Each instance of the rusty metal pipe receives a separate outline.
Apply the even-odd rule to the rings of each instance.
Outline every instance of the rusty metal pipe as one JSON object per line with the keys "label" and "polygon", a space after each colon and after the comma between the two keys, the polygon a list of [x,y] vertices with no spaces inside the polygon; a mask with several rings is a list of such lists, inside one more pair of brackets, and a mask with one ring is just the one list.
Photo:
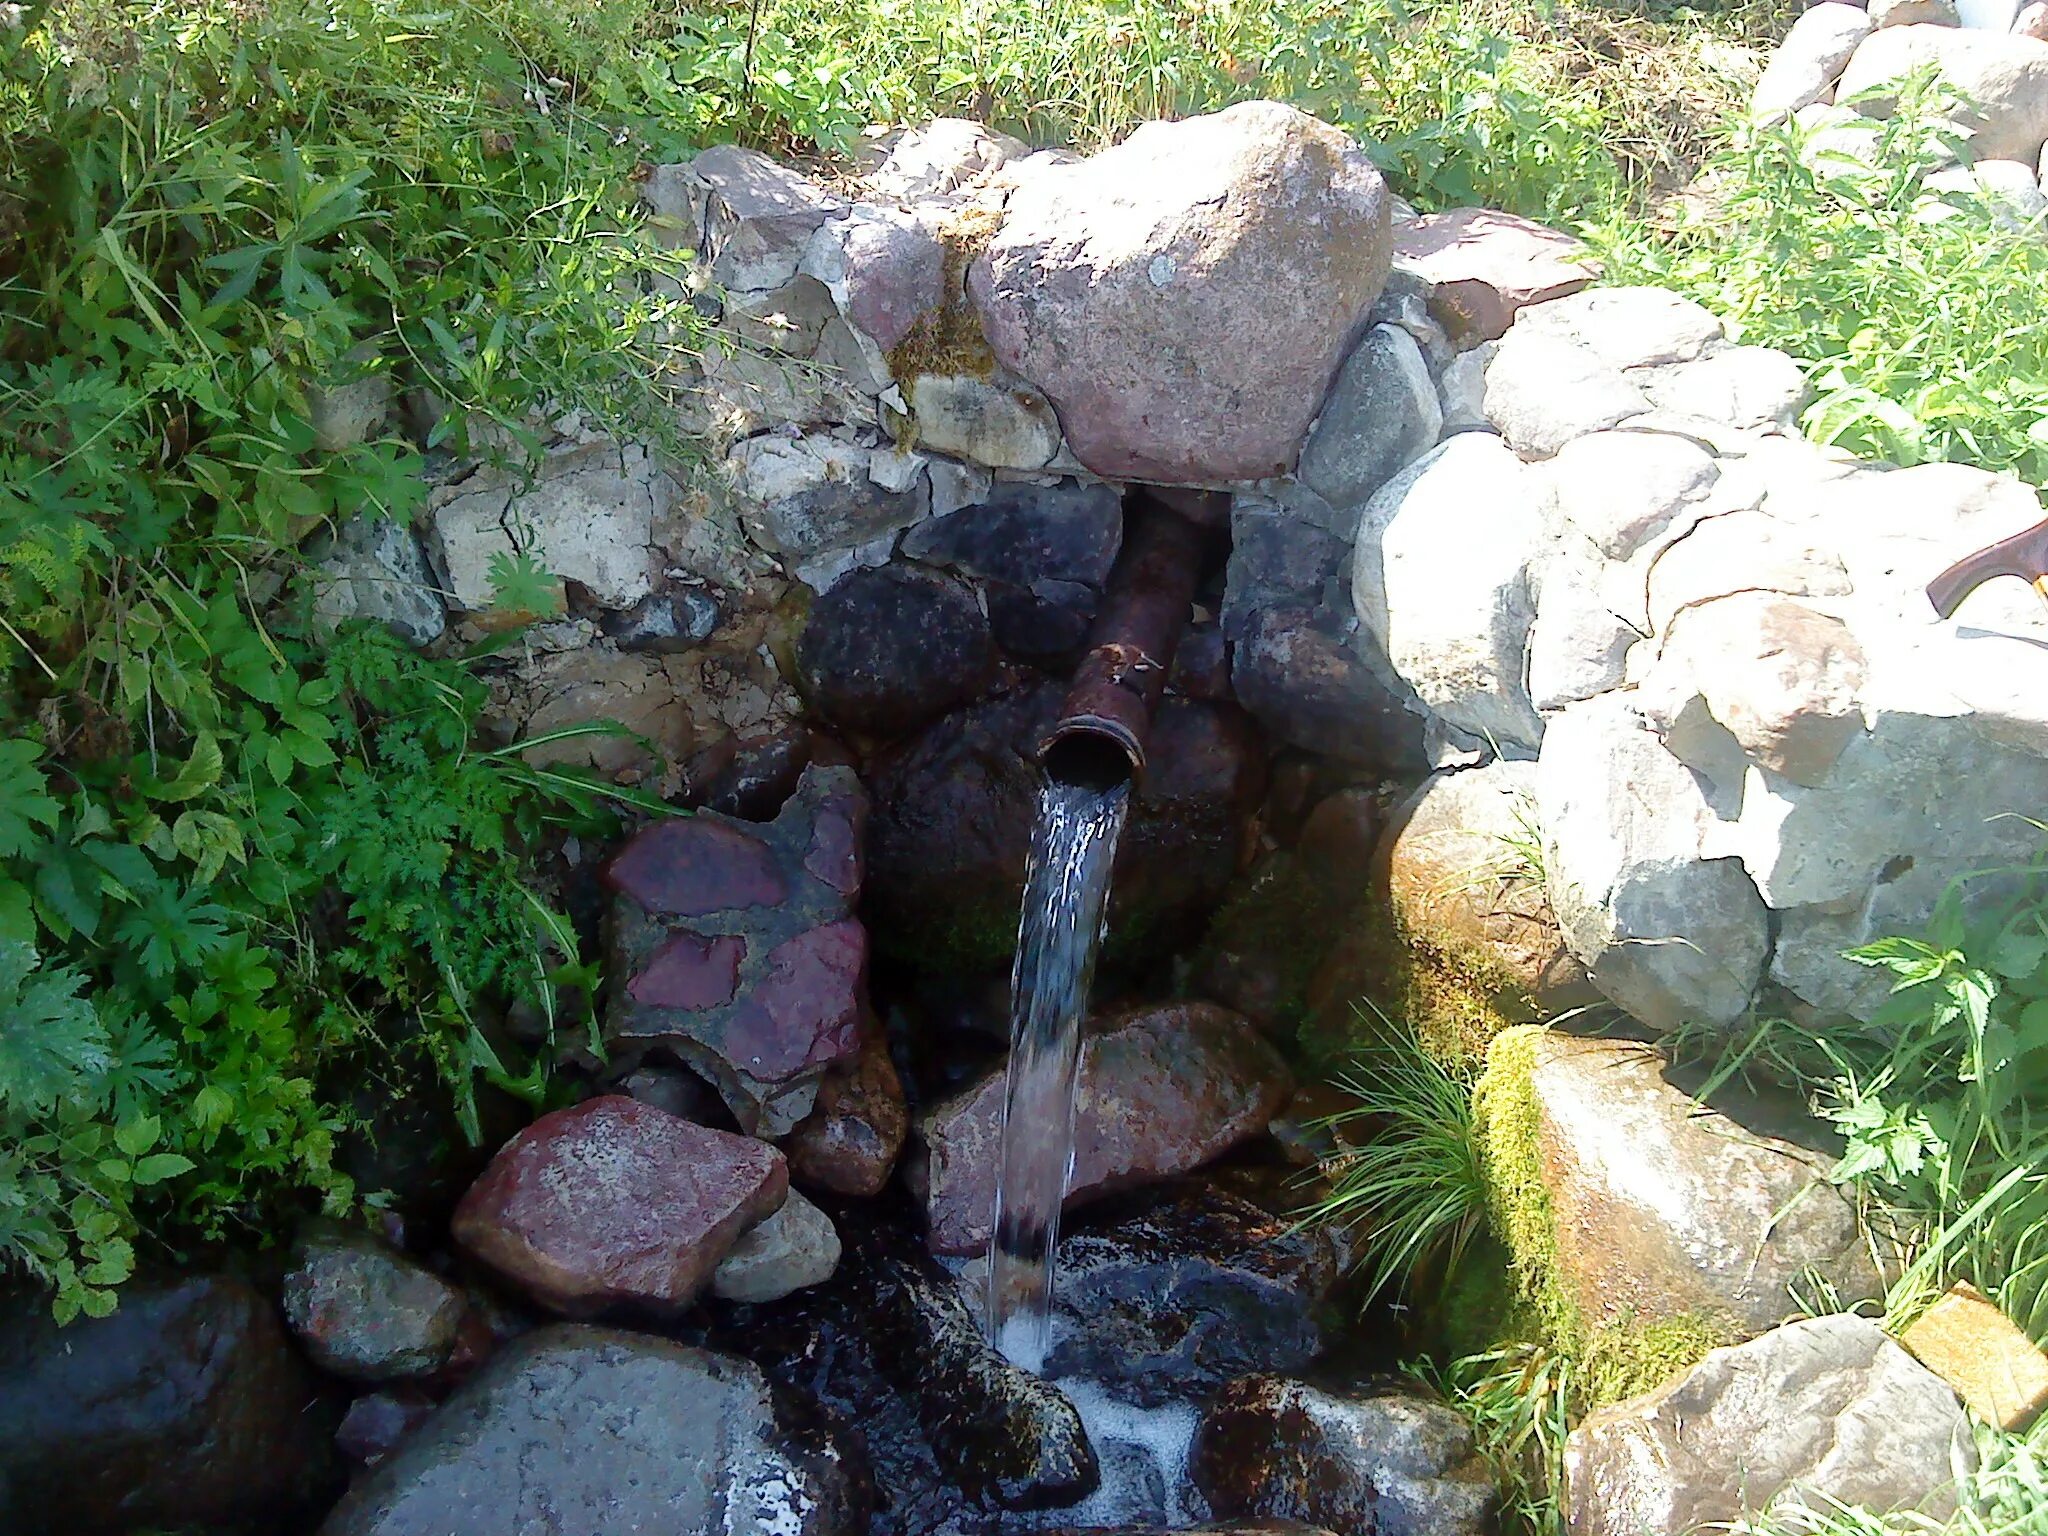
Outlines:
{"label": "rusty metal pipe", "polygon": [[1951,618],[1964,600],[1982,583],[2001,576],[2015,576],[2032,584],[2044,599],[2048,599],[2048,520],[1964,558],[1941,573],[1926,588],[1927,597],[1940,617]]}
{"label": "rusty metal pipe", "polygon": [[[1058,720],[1039,748],[1041,760],[1051,773],[1084,781],[1143,776],[1146,740],[1182,632],[1187,623],[1208,540],[1205,530],[1155,494],[1142,491],[1133,494],[1127,512],[1124,542]],[[1218,493],[1178,492],[1179,496],[1225,499]]]}

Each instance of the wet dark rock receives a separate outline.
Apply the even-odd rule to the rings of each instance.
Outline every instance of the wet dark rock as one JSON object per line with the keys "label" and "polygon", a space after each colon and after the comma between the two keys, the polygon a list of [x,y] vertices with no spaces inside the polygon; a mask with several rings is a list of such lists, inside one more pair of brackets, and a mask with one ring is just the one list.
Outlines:
{"label": "wet dark rock", "polygon": [[971,1496],[997,1508],[1021,1511],[1073,1504],[1098,1485],[1099,1465],[1077,1410],[1051,1383],[1015,1366],[990,1347],[958,1284],[929,1260],[907,1253],[868,1256],[865,1269],[880,1366],[916,1404],[921,1424],[942,1468]]}
{"label": "wet dark rock", "polygon": [[[1061,708],[1062,685],[1046,682],[1025,686],[944,717],[879,760],[869,778],[875,802],[869,827],[866,908],[876,936],[903,960],[924,969],[1006,966],[1015,941],[1018,907],[1040,779],[1034,755]],[[1263,789],[1263,750],[1248,716],[1228,705],[1168,696],[1155,718],[1149,772],[1121,839],[1110,909],[1109,949],[1163,948],[1216,904],[1239,865],[1246,829]]]}
{"label": "wet dark rock", "polygon": [[829,1070],[820,1082],[815,1109],[783,1144],[793,1181],[855,1198],[875,1196],[885,1187],[909,1129],[904,1087],[879,1030],[870,1030],[858,1056]]}
{"label": "wet dark rock", "polygon": [[692,1124],[623,1096],[609,1095],[544,1116],[503,1147],[457,1208],[451,1231],[456,1242],[543,1305],[571,1316],[589,1316],[622,1304],[671,1314],[690,1306],[739,1236],[779,1208],[787,1194],[787,1171],[781,1154],[765,1143]]}
{"label": "wet dark rock", "polygon": [[270,1302],[240,1280],[196,1275],[173,1284],[128,1286],[114,1315],[55,1327],[41,1295],[16,1295],[0,1316],[0,1529],[17,1536],[116,1536],[164,1526],[212,1532],[284,1527],[330,1489],[334,1416],[322,1405]]}
{"label": "wet dark rock", "polygon": [[311,1360],[322,1369],[352,1381],[375,1383],[427,1375],[446,1363],[455,1346],[466,1303],[461,1291],[363,1231],[324,1221],[311,1224],[300,1233],[283,1286],[284,1312],[290,1327]]}
{"label": "wet dark rock", "polygon": [[644,1063],[618,1082],[617,1089],[635,1100],[694,1123],[722,1130],[734,1129],[724,1103],[712,1085],[687,1068],[659,1063]]}
{"label": "wet dark rock", "polygon": [[700,589],[683,587],[651,594],[627,610],[605,612],[599,621],[602,632],[623,650],[677,655],[706,642],[717,629],[721,616],[717,601]]}
{"label": "wet dark rock", "polygon": [[1231,683],[1230,649],[1219,624],[1213,620],[1192,624],[1184,631],[1178,643],[1169,680],[1169,689],[1188,697],[1212,700],[1234,699]]}
{"label": "wet dark rock", "polygon": [[1121,544],[1123,514],[1120,495],[1104,484],[1065,482],[1050,487],[998,483],[982,503],[925,521],[905,535],[904,554],[957,572],[983,583],[996,642],[1013,656],[1042,661],[1071,654],[1081,646]]}
{"label": "wet dark rock", "polygon": [[1348,588],[1349,545],[1290,509],[1268,501],[1240,497],[1232,513],[1232,544],[1221,623],[1230,647],[1234,694],[1274,739],[1361,766],[1400,772],[1422,767],[1421,717],[1406,710],[1391,667],[1368,653],[1371,641],[1360,633]]}
{"label": "wet dark rock", "polygon": [[1193,992],[1239,1012],[1277,1039],[1293,1029],[1306,1014],[1311,985],[1336,935],[1329,916],[1337,907],[1325,886],[1308,873],[1303,857],[1285,850],[1273,850],[1242,878],[1214,917],[1194,959],[1189,981]]}
{"label": "wet dark rock", "polygon": [[400,1388],[368,1394],[352,1402],[336,1432],[335,1447],[352,1462],[371,1466],[387,1457],[434,1412],[437,1404],[423,1393],[413,1389]]}
{"label": "wet dark rock", "polygon": [[652,1532],[729,1532],[736,1536],[849,1536],[862,1527],[861,1491],[837,1444],[775,1395],[757,1367],[742,1359],[642,1335],[565,1324],[538,1331],[508,1348],[354,1488],[321,1529],[323,1536],[446,1536],[450,1532],[554,1531],[582,1536],[638,1536]]}
{"label": "wet dark rock", "polygon": [[818,755],[812,732],[793,724],[763,733],[721,737],[685,766],[688,804],[748,821],[771,821],[798,789],[803,771]]}
{"label": "wet dark rock", "polygon": [[1155,1196],[1077,1218],[1060,1241],[1055,1342],[1047,1363],[1049,1376],[1085,1376],[1115,1384],[1120,1393],[1148,1405],[1199,1394],[1250,1371],[1299,1371],[1321,1355],[1335,1333],[1331,1303],[1341,1275],[1340,1257],[1323,1228],[1305,1227],[1201,1181],[1184,1181]]}
{"label": "wet dark rock", "polygon": [[1195,1440],[1191,1467],[1198,1488],[1219,1516],[1298,1520],[1340,1531],[1373,1533],[1377,1536],[1479,1536],[1490,1529],[1494,1487],[1464,1417],[1445,1405],[1397,1389],[1365,1395],[1340,1395],[1280,1377],[1260,1374],[1231,1383],[1209,1406]]}
{"label": "wet dark rock", "polygon": [[871,1469],[875,1496],[869,1536],[925,1536],[942,1529],[963,1536],[1003,1536],[1022,1528],[1018,1505],[1072,1502],[1094,1485],[1095,1467],[1083,1426],[1064,1394],[1006,1364],[982,1343],[971,1299],[923,1253],[908,1202],[889,1196],[832,1208],[847,1247],[831,1280],[766,1306],[712,1307],[711,1343],[743,1352],[779,1383],[820,1405],[853,1462]]}
{"label": "wet dark rock", "polygon": [[[1150,1007],[1091,1021],[1082,1044],[1076,1091],[1074,1158],[1068,1184],[1066,1208],[1193,1170],[1258,1134],[1291,1094],[1292,1080],[1283,1060],[1246,1020],[1212,1003],[1182,1003]],[[929,1109],[917,1127],[924,1147],[922,1178],[931,1249],[940,1254],[974,1254],[986,1246],[999,1152],[1004,1084],[1000,1067],[963,1092]]]}
{"label": "wet dark rock", "polygon": [[836,727],[869,735],[893,735],[921,724],[972,696],[991,679],[995,660],[988,622],[972,594],[961,583],[902,563],[854,570],[813,603],[801,644],[798,663],[804,691],[818,713]]}
{"label": "wet dark rock", "polygon": [[[1145,1525],[1108,1527],[1046,1526],[1038,1528],[1043,1536],[1333,1536],[1312,1526],[1288,1520],[1250,1520],[1173,1527]],[[1363,1536],[1363,1532],[1350,1532],[1346,1536]]]}
{"label": "wet dark rock", "polygon": [[772,824],[743,823],[708,811],[654,823],[633,837],[606,867],[605,880],[616,893],[610,925],[612,991],[607,1016],[607,1041],[624,1053],[659,1047],[715,1084],[742,1130],[773,1136],[785,1134],[810,1112],[823,1069],[857,1051],[864,999],[867,947],[865,929],[850,915],[861,886],[865,796],[851,768],[812,765]]}

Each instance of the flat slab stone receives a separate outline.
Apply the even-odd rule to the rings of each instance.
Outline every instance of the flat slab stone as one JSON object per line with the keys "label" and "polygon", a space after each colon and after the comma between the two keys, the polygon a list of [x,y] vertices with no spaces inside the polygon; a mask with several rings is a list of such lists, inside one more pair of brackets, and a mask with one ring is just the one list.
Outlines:
{"label": "flat slab stone", "polygon": [[824,1431],[786,1419],[759,1368],[742,1359],[645,1335],[559,1324],[528,1335],[501,1352],[391,1455],[358,1482],[321,1528],[321,1536],[447,1536],[451,1532],[557,1532],[579,1536],[646,1536],[655,1532],[721,1532],[728,1536],[847,1536],[865,1528],[861,1497],[842,1450]]}
{"label": "flat slab stone", "polygon": [[852,914],[861,888],[865,794],[853,769],[812,765],[773,823],[747,822],[708,811],[653,823],[630,839],[605,868],[604,879],[615,893],[610,927],[613,987],[606,1013],[607,1039],[621,1049],[670,1051],[715,1084],[743,1129],[781,1136],[808,1114],[822,1070],[857,1051],[865,997],[867,932]]}
{"label": "flat slab stone", "polygon": [[1396,231],[1392,251],[1399,266],[1434,285],[1430,309],[1460,348],[1503,336],[1522,308],[1579,291],[1598,273],[1587,261],[1585,247],[1572,236],[1519,216],[1487,209],[1459,209],[1420,217]]}

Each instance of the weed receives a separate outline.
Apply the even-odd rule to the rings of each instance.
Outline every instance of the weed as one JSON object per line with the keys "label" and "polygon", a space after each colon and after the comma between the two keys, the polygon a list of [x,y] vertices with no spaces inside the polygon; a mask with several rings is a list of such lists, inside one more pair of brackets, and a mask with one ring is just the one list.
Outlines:
{"label": "weed", "polygon": [[[552,1050],[516,1051],[493,1022],[513,1002],[567,1023],[562,996],[593,992],[572,929],[532,888],[535,853],[558,824],[599,832],[610,822],[595,785],[471,744],[486,689],[463,661],[420,657],[378,629],[316,635],[295,548],[309,532],[358,514],[409,521],[424,492],[420,446],[394,436],[325,443],[313,419],[326,386],[377,372],[443,403],[432,447],[532,453],[539,419],[573,408],[614,430],[660,441],[669,406],[656,387],[695,331],[669,286],[676,264],[633,229],[631,171],[645,141],[586,108],[606,18],[597,11],[471,5],[404,16],[375,0],[277,0],[264,5],[58,4],[0,62],[0,210],[0,325],[0,1054],[0,1263],[45,1283],[59,1317],[108,1311],[144,1237],[270,1230],[294,1203],[344,1209],[359,1197],[333,1156],[350,1115],[321,1089],[363,1061],[417,1055],[441,1070],[472,1133],[478,1080],[544,1102]],[[533,600],[545,574],[509,565],[494,574],[511,598]]]}
{"label": "weed", "polygon": [[1378,1043],[1363,1048],[1337,1085],[1358,1101],[1325,1123],[1362,1129],[1368,1140],[1327,1159],[1322,1170],[1333,1188],[1314,1208],[1311,1219],[1342,1224],[1363,1234],[1367,1262],[1366,1298],[1415,1284],[1440,1285],[1456,1268],[1485,1221],[1486,1195],[1472,1115],[1470,1076],[1440,1063],[1381,1014],[1365,1032]]}
{"label": "weed", "polygon": [[2038,486],[2048,480],[2048,247],[2034,230],[2001,231],[1978,199],[1932,199],[1925,180],[1966,148],[1942,117],[1952,103],[1925,78],[1902,95],[1899,113],[1886,122],[1869,124],[1866,142],[1852,153],[1833,144],[1826,125],[1761,130],[1715,164],[1713,197],[1664,240],[1636,223],[1595,232],[1611,281],[1655,283],[1688,293],[1725,318],[1737,339],[1784,349],[1805,365],[1816,391],[1803,423],[1810,437],[1865,455],[1908,465],[1948,459],[2016,473]]}

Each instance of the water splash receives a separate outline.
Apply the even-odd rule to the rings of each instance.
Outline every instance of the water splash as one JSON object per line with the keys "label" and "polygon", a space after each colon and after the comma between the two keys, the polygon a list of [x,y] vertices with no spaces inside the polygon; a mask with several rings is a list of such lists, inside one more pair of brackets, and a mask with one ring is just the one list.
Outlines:
{"label": "water splash", "polygon": [[1012,980],[1012,1032],[1001,1140],[1002,1146],[989,1255],[986,1313],[988,1337],[1007,1358],[1028,1371],[1041,1372],[1049,1348],[1054,1265],[1060,1209],[1073,1161],[1075,1086],[1081,1027],[1105,922],[1112,868],[1131,790],[1127,778],[1091,774],[1072,780],[1050,774],[1042,787],[1025,887]]}

